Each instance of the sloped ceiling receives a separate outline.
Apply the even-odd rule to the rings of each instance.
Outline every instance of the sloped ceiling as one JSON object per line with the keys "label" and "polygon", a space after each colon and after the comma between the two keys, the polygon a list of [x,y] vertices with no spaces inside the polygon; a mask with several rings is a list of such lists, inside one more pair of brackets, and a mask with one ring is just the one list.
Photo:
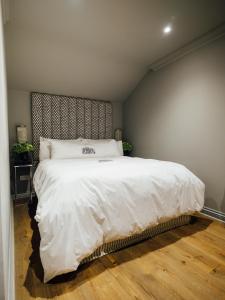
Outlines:
{"label": "sloped ceiling", "polygon": [[[219,0],[69,0],[10,0],[10,19],[5,26],[8,81],[9,88],[27,91],[31,90],[89,97],[114,101],[124,101],[147,71],[149,65],[220,24],[225,20],[225,0]],[[173,28],[172,34],[165,36],[163,32],[163,27],[170,23]]]}

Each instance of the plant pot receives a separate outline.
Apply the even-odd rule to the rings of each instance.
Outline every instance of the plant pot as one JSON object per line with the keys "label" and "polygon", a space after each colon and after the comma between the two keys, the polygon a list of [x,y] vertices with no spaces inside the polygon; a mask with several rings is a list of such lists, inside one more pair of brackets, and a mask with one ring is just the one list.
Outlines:
{"label": "plant pot", "polygon": [[124,152],[124,156],[130,156],[131,152],[132,151],[125,150]]}
{"label": "plant pot", "polygon": [[24,152],[22,153],[15,153],[14,156],[15,160],[15,164],[22,165],[27,164],[31,164],[32,162],[32,153],[30,152]]}

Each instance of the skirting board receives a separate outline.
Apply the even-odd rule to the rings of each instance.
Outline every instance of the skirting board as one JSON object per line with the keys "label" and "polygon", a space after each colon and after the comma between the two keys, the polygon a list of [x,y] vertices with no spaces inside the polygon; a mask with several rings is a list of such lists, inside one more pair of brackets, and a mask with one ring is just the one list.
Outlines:
{"label": "skirting board", "polygon": [[225,213],[221,212],[218,211],[205,206],[204,207],[200,213],[202,213],[203,214],[211,217],[221,221],[224,222],[225,222]]}

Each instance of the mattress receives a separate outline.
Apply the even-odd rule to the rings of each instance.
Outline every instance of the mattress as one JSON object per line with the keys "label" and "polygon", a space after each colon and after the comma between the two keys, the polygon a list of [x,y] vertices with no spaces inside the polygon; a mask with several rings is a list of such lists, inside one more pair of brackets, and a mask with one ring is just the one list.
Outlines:
{"label": "mattress", "polygon": [[[104,245],[108,245],[118,240],[123,241],[132,236],[139,235],[151,228],[183,215],[188,215],[203,208],[204,200],[204,185],[200,179],[182,165],[170,162],[147,159],[125,157],[109,158],[100,159],[76,159],[44,160],[39,164],[34,176],[34,185],[38,200],[37,212],[35,218],[38,224],[41,237],[40,250],[41,259],[44,270],[44,281],[46,282],[58,275],[76,270],[78,266],[94,253]],[[108,252],[103,249],[102,254]]]}

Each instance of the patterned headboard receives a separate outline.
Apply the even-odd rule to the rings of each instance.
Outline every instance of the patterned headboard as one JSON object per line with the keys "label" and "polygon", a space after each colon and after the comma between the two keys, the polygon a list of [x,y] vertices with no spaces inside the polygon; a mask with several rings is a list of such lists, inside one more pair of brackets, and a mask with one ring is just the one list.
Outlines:
{"label": "patterned headboard", "polygon": [[34,153],[34,160],[38,162],[39,156],[39,142],[40,136],[49,138],[60,139],[74,139],[79,137],[97,139],[107,139],[112,137],[112,105],[110,102],[98,100],[93,100],[84,98],[69,96],[64,96],[33,92],[31,95],[32,101],[32,134],[33,144],[35,148]]}

